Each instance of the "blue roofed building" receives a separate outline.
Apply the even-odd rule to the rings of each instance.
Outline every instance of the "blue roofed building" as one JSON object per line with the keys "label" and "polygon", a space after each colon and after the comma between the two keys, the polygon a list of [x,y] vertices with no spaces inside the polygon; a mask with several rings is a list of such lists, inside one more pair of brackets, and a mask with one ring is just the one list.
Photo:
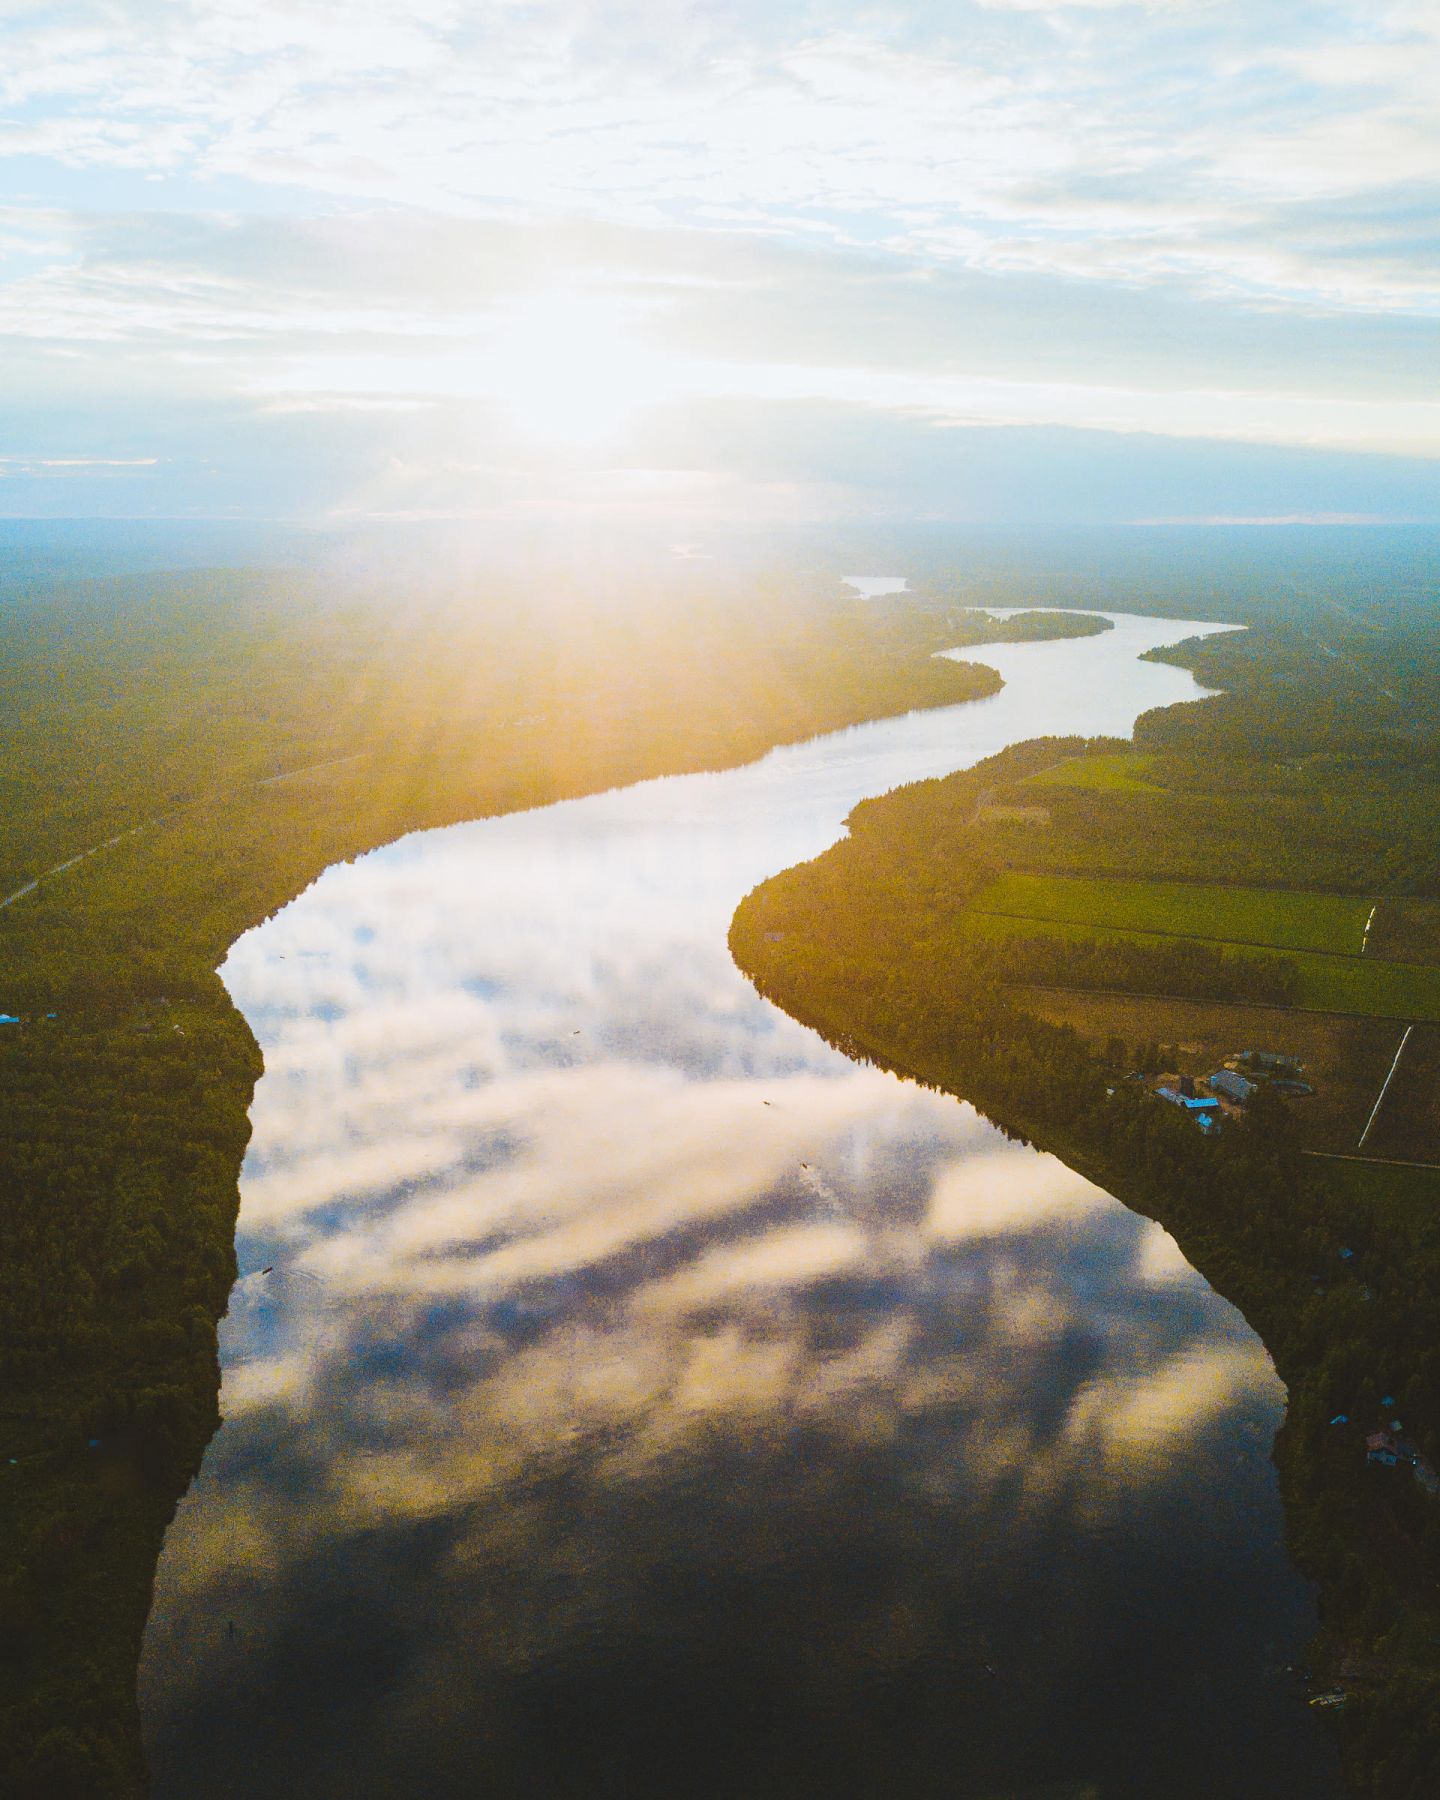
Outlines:
{"label": "blue roofed building", "polygon": [[1217,1099],[1187,1095],[1175,1088],[1167,1085],[1155,1089],[1157,1098],[1182,1108],[1202,1130],[1211,1130],[1219,1123],[1221,1109]]}
{"label": "blue roofed building", "polygon": [[1221,1068],[1210,1076],[1208,1082],[1212,1092],[1240,1104],[1246,1103],[1257,1092],[1257,1084],[1236,1071]]}

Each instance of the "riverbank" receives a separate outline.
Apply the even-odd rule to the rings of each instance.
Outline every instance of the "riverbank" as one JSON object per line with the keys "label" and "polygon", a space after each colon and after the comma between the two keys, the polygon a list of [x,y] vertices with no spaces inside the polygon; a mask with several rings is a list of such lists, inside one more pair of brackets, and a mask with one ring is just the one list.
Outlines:
{"label": "riverbank", "polygon": [[[235,1275],[234,1226],[259,1050],[213,970],[229,945],[331,867],[414,830],[541,805],[659,775],[745,763],[769,747],[889,714],[993,695],[1002,684],[993,670],[932,657],[955,636],[947,620],[915,607],[876,620],[840,606],[773,627],[751,620],[723,647],[689,621],[671,689],[636,699],[636,684],[676,634],[631,616],[591,643],[579,693],[570,664],[550,669],[534,647],[504,663],[447,614],[398,643],[373,621],[277,612],[273,595],[258,606],[253,639],[225,608],[188,610],[181,592],[155,635],[152,610],[68,645],[81,697],[99,677],[86,660],[110,655],[107,682],[132,680],[123,712],[51,719],[45,708],[70,702],[40,682],[56,654],[47,622],[12,649],[15,682],[33,654],[32,712],[6,721],[16,784],[35,794],[36,831],[26,838],[23,806],[8,819],[2,861],[22,893],[0,919],[0,1008],[20,1021],[0,1028],[0,1190],[0,1532],[8,1546],[0,1595],[0,1787],[21,1796],[133,1796],[145,1788],[133,1679],[163,1534],[218,1422],[216,1332]],[[84,794],[97,737],[131,785]],[[385,694],[356,697],[355,635],[383,667]],[[47,781],[75,787],[68,842],[44,804]],[[253,715],[253,690],[274,678],[269,709]],[[157,822],[132,834],[124,822],[139,815]]]}
{"label": "riverbank", "polygon": [[1432,1455],[1434,1357],[1429,1298],[1440,1279],[1440,1247],[1430,1210],[1375,1186],[1330,1180],[1303,1151],[1284,1107],[1255,1105],[1246,1121],[1209,1142],[1175,1108],[1159,1105],[1105,1063],[1073,1028],[1034,1016],[998,979],[990,947],[956,926],[967,905],[996,875],[973,824],[979,793],[1013,791],[1089,745],[1022,745],[975,771],[898,792],[858,809],[850,837],[818,859],[763,884],[741,905],[731,929],[733,955],[764,995],[850,1053],[969,1100],[1008,1130],[1054,1153],[1172,1233],[1188,1261],[1241,1310],[1267,1344],[1291,1399],[1275,1452],[1295,1560],[1320,1586],[1323,1629],[1313,1664],[1358,1792],[1395,1799],[1432,1793],[1440,1754],[1440,1614],[1434,1604],[1438,1509],[1408,1473],[1367,1463],[1365,1435],[1382,1423],[1381,1395]]}

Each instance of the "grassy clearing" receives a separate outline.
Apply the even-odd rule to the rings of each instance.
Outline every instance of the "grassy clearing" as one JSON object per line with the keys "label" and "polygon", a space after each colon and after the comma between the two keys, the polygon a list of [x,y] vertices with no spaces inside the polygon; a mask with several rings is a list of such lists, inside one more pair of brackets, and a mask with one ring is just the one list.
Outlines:
{"label": "grassy clearing", "polygon": [[1394,963],[1351,960],[1300,955],[1294,959],[1300,965],[1302,1001],[1307,1006],[1333,1011],[1364,1013],[1409,1020],[1440,1021],[1440,968]]}
{"label": "grassy clearing", "polygon": [[1366,952],[1367,957],[1416,964],[1440,964],[1440,900],[1406,899],[1382,899],[1377,907]]}
{"label": "grassy clearing", "polygon": [[1050,788],[1068,787],[1111,792],[1160,792],[1159,786],[1146,778],[1155,758],[1125,751],[1073,758],[1056,767],[1028,778],[1028,784]]}
{"label": "grassy clearing", "polygon": [[981,825],[1004,824],[1020,824],[1031,826],[1048,827],[1051,822],[1050,810],[1043,806],[1026,806],[983,803],[976,809],[975,822]]}
{"label": "grassy clearing", "polygon": [[980,912],[1233,944],[1251,944],[1277,949],[1358,955],[1372,902],[1361,897],[1168,882],[1006,873],[975,898],[974,909]]}
{"label": "grassy clearing", "polygon": [[[1326,954],[1289,951],[1283,953],[1299,967],[1301,1006],[1309,1009],[1404,1020],[1440,1021],[1440,968],[1371,961]],[[994,940],[1038,937],[1159,944],[1173,941],[1173,935],[1030,917],[971,911],[963,916],[966,934]],[[1272,956],[1275,952],[1261,947],[1210,939],[1233,955]]]}

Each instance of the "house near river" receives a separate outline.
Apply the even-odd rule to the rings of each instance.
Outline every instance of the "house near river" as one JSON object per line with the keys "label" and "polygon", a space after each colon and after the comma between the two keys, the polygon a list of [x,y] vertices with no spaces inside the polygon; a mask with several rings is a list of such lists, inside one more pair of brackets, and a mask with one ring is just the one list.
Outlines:
{"label": "house near river", "polygon": [[1217,1128],[1221,1120],[1221,1106],[1217,1099],[1185,1093],[1181,1086],[1161,1085],[1155,1090],[1157,1098],[1167,1103],[1178,1106],[1190,1116],[1201,1130],[1208,1132]]}
{"label": "house near river", "polygon": [[1408,1467],[1425,1491],[1432,1496],[1440,1494],[1440,1477],[1427,1459],[1414,1444],[1402,1435],[1398,1420],[1388,1429],[1381,1429],[1368,1434],[1366,1440],[1366,1463],[1385,1468]]}

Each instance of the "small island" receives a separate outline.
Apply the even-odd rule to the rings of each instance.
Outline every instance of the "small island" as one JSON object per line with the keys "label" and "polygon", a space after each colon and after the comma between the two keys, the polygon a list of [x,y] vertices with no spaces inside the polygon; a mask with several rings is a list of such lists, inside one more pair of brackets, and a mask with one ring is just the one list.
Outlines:
{"label": "small island", "polygon": [[1079,611],[1005,609],[996,613],[986,609],[965,609],[954,621],[957,628],[956,647],[988,643],[1013,643],[1079,639],[1097,635],[1114,629],[1113,620],[1101,614]]}

